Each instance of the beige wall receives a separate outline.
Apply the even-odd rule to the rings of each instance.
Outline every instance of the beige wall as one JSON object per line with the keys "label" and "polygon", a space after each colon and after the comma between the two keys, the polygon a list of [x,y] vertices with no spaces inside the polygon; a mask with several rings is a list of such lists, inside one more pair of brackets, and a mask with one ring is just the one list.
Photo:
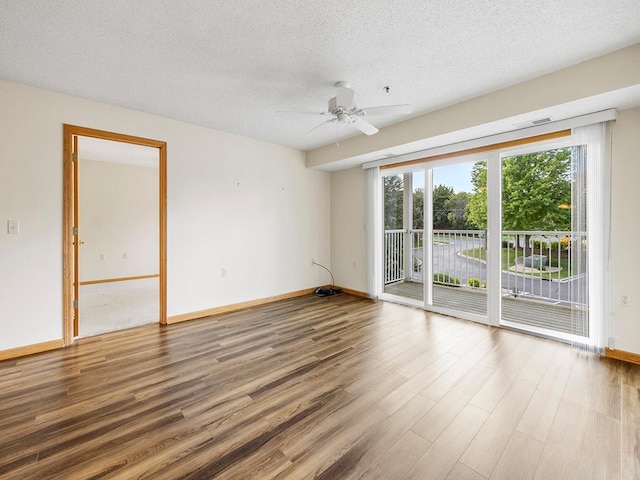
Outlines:
{"label": "beige wall", "polygon": [[[635,287],[640,279],[640,254],[637,249],[640,244],[640,215],[638,208],[640,199],[640,107],[619,112],[619,116],[612,129],[612,198],[611,241],[612,303],[614,308],[609,328],[609,336],[613,338],[615,348],[626,351],[640,354],[640,294],[635,292]],[[365,205],[363,201],[365,188],[365,173],[360,167],[331,173],[332,220],[332,263],[337,283],[342,286],[362,291],[366,290],[366,269],[352,268],[352,261],[358,251],[365,252],[366,244],[363,227],[366,216]],[[620,299],[623,294],[631,296],[631,306],[621,307]]]}
{"label": "beige wall", "polygon": [[[614,338],[614,345],[616,349],[640,354],[640,293],[635,290],[640,281],[640,212],[638,207],[640,203],[640,107],[619,112],[619,116],[612,129],[612,185],[611,240],[611,269],[613,316],[609,332],[609,336]],[[630,307],[621,306],[621,295],[629,295],[631,300]]]}
{"label": "beige wall", "polygon": [[336,281],[338,285],[362,292],[366,292],[367,288],[366,253],[366,206],[365,174],[361,167],[331,173],[331,263]]}
{"label": "beige wall", "polygon": [[79,235],[82,243],[80,250],[79,276],[81,281],[98,280],[155,274],[159,273],[159,168],[81,159],[80,163],[79,216]]}
{"label": "beige wall", "polygon": [[[176,315],[276,295],[316,286],[325,281],[324,271],[311,265],[311,258],[330,265],[330,225],[328,208],[321,208],[330,204],[330,177],[327,173],[305,169],[305,153],[294,149],[66,95],[0,80],[0,227],[0,351],[62,338],[62,127],[65,123],[166,141],[168,153],[168,315]],[[7,235],[6,220],[21,220],[20,235]]]}

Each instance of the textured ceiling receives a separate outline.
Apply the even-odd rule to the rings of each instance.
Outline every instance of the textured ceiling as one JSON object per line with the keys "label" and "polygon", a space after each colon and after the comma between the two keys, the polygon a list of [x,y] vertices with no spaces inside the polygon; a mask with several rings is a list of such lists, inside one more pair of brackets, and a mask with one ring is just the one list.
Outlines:
{"label": "textured ceiling", "polygon": [[[315,1],[265,0],[112,0],[103,2],[79,0],[0,0],[0,78],[15,81],[307,150],[336,141],[336,128],[332,123],[305,134],[325,118],[277,116],[277,110],[324,111],[336,81],[347,80],[355,90],[358,106],[411,103],[415,116],[495,90],[640,42],[640,0],[321,0]],[[340,139],[359,134],[352,126],[340,126]],[[379,127],[405,118],[375,118],[370,122]],[[382,87],[392,86],[388,95]]]}

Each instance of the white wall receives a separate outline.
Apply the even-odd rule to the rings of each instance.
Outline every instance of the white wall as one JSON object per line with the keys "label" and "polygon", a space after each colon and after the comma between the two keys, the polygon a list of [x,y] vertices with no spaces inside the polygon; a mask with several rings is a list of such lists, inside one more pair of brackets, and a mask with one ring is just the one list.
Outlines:
{"label": "white wall", "polygon": [[[168,146],[168,312],[170,316],[284,293],[315,286],[324,281],[321,270],[311,265],[311,258],[330,264],[330,226],[327,206],[330,201],[330,174],[305,169],[305,154],[298,150],[65,95],[0,80],[0,226],[0,350],[8,349],[62,338],[62,124],[66,123],[166,141]],[[10,219],[21,220],[20,235],[7,235],[6,221]],[[228,277],[221,277],[221,268],[227,268]]]}
{"label": "white wall", "polygon": [[[159,273],[159,168],[81,159],[79,166],[79,237],[81,241],[79,271],[80,281],[97,280],[155,274]],[[79,150],[82,156],[82,140],[81,138]]]}
{"label": "white wall", "polygon": [[[640,294],[634,291],[640,280],[640,256],[638,249],[640,242],[640,215],[637,207],[640,203],[640,114],[640,107],[621,111],[612,129],[612,184],[611,261],[613,288],[612,294],[615,311],[610,323],[609,336],[614,338],[615,349],[640,354]],[[365,184],[365,173],[360,167],[331,173],[332,223],[332,263],[337,283],[341,286],[362,291],[366,291],[366,269],[348,268],[357,251],[365,251],[366,243],[362,227],[366,217],[366,209],[363,201]],[[620,299],[623,294],[631,296],[631,306],[622,308]]]}

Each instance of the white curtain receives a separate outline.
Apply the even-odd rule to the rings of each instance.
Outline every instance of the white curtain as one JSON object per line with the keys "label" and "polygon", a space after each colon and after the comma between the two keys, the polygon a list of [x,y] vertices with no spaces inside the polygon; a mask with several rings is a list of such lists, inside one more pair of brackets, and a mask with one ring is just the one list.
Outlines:
{"label": "white curtain", "polygon": [[376,260],[381,254],[380,226],[381,218],[381,184],[379,167],[373,167],[365,170],[366,174],[366,227],[367,249],[366,255],[367,261],[367,293],[371,299],[378,299],[380,293],[379,290],[380,280],[379,264]]}
{"label": "white curtain", "polygon": [[[610,226],[610,149],[611,145],[609,123],[605,122],[572,129],[572,134],[575,147],[574,156],[573,223],[574,240],[576,244],[575,255],[579,271],[586,275],[585,280],[572,287],[572,296],[578,300],[587,299],[588,309],[572,308],[572,328],[578,333],[581,329],[581,325],[588,324],[588,342],[575,336],[574,345],[603,354],[608,336],[607,330],[609,323],[611,303],[609,261],[610,245],[609,238]],[[586,231],[586,237],[579,234]]]}

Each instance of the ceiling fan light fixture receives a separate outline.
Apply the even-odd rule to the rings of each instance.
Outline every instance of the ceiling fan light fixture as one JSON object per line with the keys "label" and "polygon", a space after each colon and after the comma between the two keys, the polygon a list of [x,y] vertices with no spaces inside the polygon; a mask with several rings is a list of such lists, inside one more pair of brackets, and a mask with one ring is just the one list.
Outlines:
{"label": "ceiling fan light fixture", "polygon": [[338,123],[352,123],[355,121],[348,113],[341,111],[336,114],[336,115]]}

